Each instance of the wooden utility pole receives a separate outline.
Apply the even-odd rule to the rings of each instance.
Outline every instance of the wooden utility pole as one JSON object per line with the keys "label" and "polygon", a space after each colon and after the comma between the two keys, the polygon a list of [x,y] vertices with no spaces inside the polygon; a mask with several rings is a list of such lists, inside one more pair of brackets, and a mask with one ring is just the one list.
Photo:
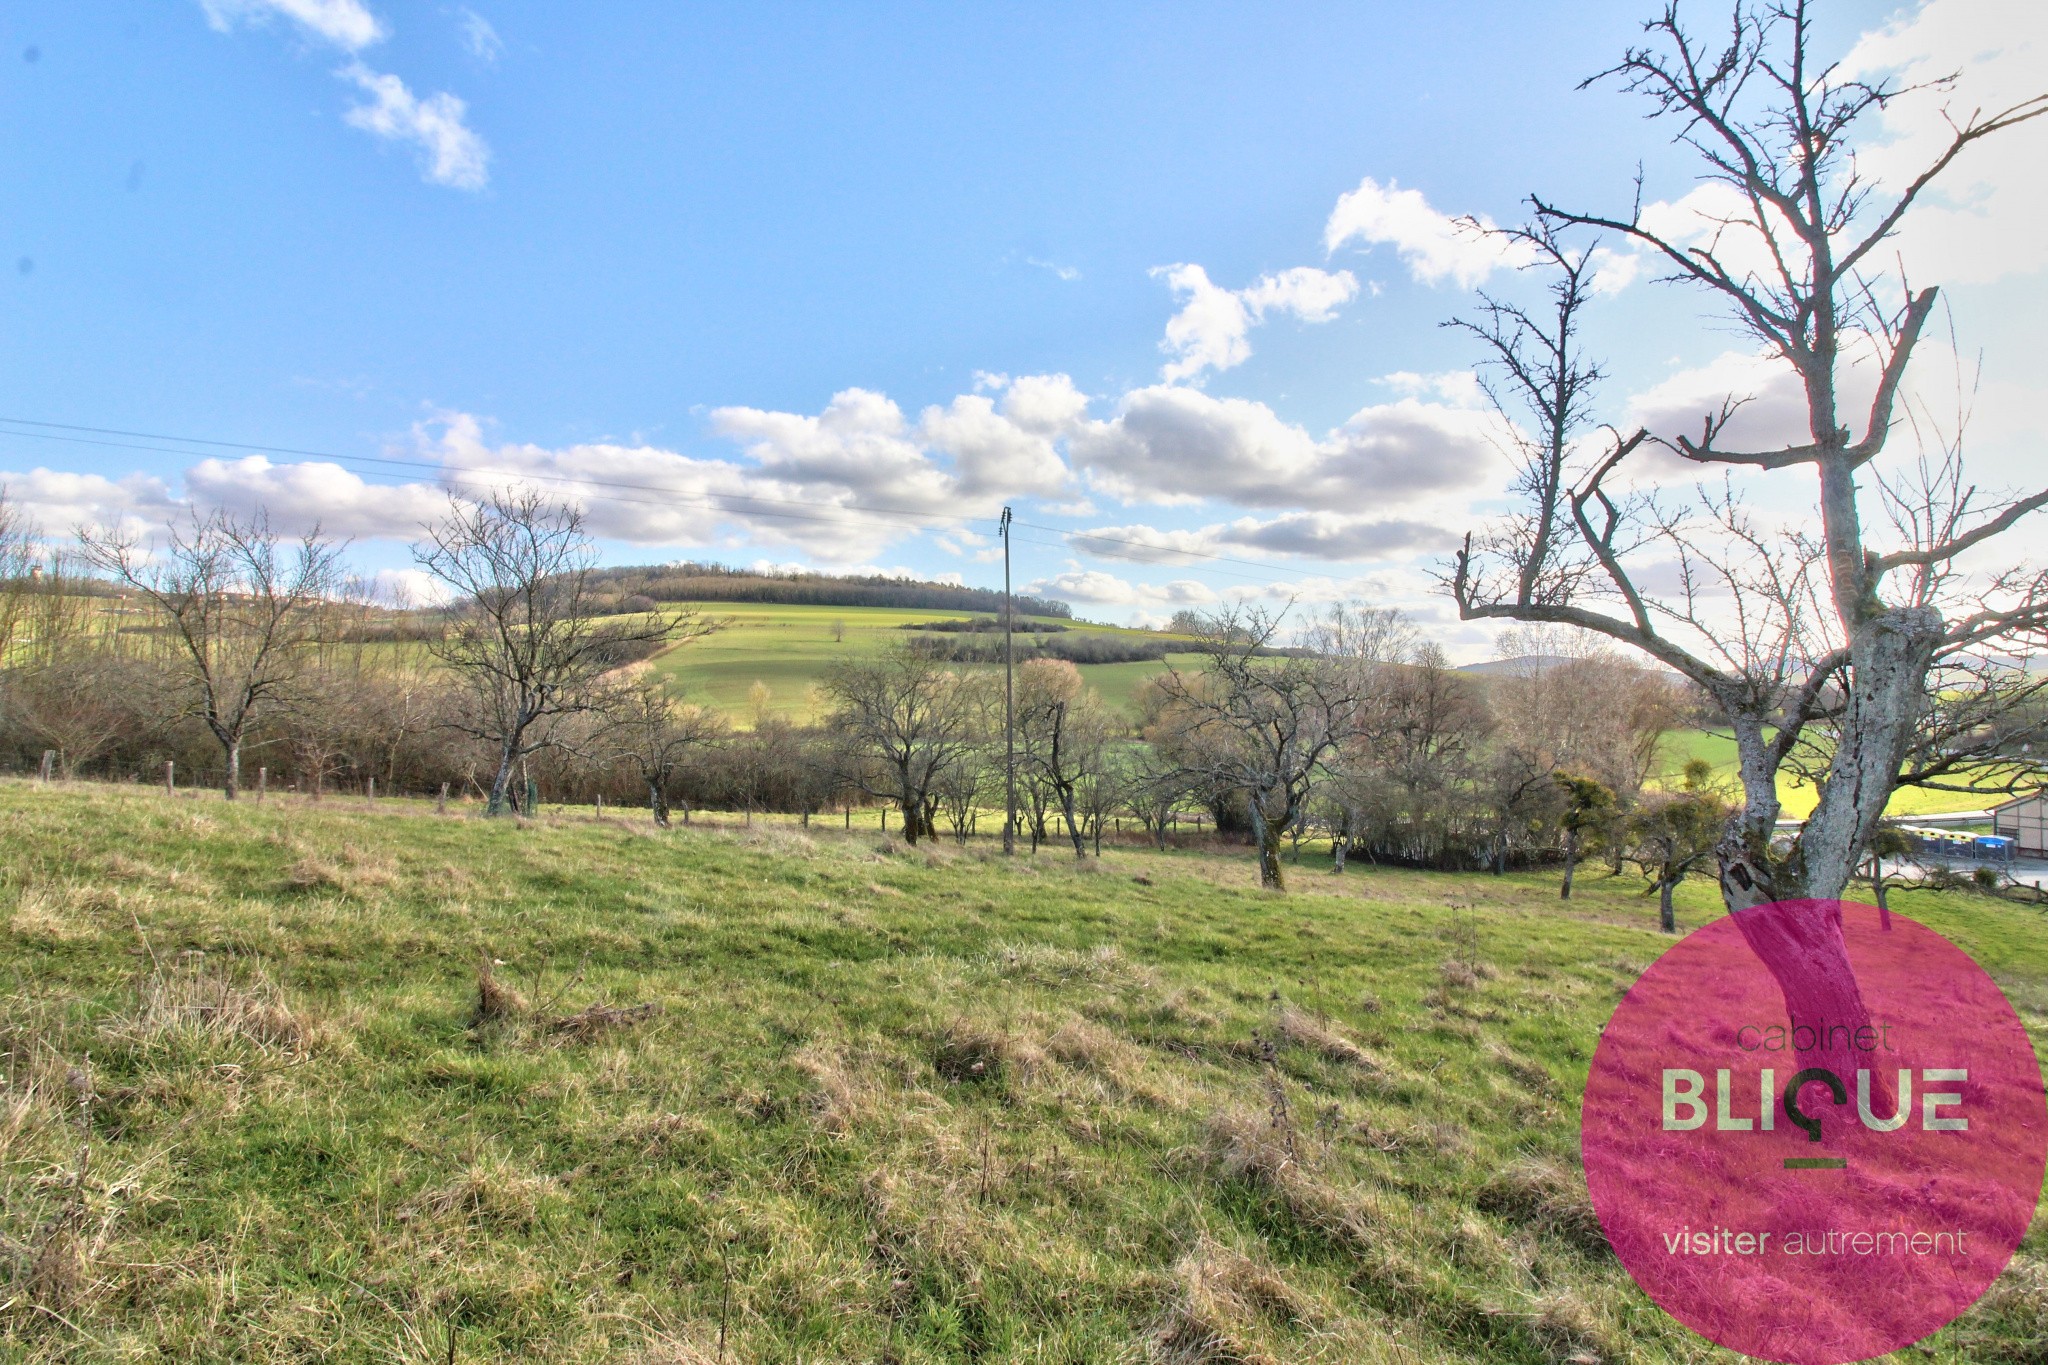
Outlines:
{"label": "wooden utility pole", "polygon": [[1013,855],[1015,850],[1016,810],[1014,707],[1014,604],[1011,583],[1010,543],[1011,508],[1006,505],[1002,510],[999,527],[1003,542],[1005,587],[1004,596],[1005,658],[1006,816],[1003,834],[1003,847],[1005,855]]}

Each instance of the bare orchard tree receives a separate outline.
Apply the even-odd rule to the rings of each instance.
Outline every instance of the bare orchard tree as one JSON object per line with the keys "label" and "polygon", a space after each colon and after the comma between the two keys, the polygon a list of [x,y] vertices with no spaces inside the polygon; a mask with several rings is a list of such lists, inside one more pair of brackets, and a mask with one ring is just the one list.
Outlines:
{"label": "bare orchard tree", "polygon": [[628,766],[647,787],[653,822],[662,829],[670,826],[669,795],[684,761],[720,742],[729,727],[722,716],[681,699],[680,688],[665,676],[647,672],[619,688],[607,709],[600,747],[610,761]]}
{"label": "bare orchard tree", "polygon": [[843,658],[828,671],[822,688],[833,709],[826,726],[842,740],[848,782],[866,793],[892,801],[900,808],[906,843],[936,835],[936,816],[941,800],[940,785],[952,764],[967,759],[980,742],[987,709],[985,692],[974,678],[963,678],[941,662],[902,643],[875,654]]}
{"label": "bare orchard tree", "polygon": [[1263,887],[1284,890],[1280,851],[1283,835],[1303,815],[1316,784],[1328,775],[1324,766],[1364,728],[1368,695],[1380,660],[1368,656],[1392,636],[1363,632],[1358,654],[1307,652],[1275,657],[1271,648],[1280,631],[1281,616],[1252,608],[1229,611],[1207,621],[1200,645],[1208,661],[1198,674],[1169,669],[1156,683],[1165,703],[1154,731],[1202,777],[1219,786],[1243,792],[1247,800]]}
{"label": "bare orchard tree", "polygon": [[1056,659],[1033,659],[1018,669],[1016,717],[1020,763],[1034,774],[1058,803],[1077,859],[1086,858],[1087,830],[1077,808],[1077,790],[1100,775],[1108,762],[1112,721],[1098,694],[1085,684],[1075,664]]}
{"label": "bare orchard tree", "polygon": [[171,526],[161,551],[146,554],[134,539],[115,531],[81,529],[78,536],[88,563],[140,595],[165,627],[188,712],[202,722],[223,750],[223,794],[231,801],[240,795],[243,745],[260,722],[286,708],[328,602],[340,586],[339,561],[343,546],[323,539],[317,527],[289,543],[272,530],[261,510],[246,522],[223,510],[201,518],[195,512],[188,527]]}
{"label": "bare orchard tree", "polygon": [[674,618],[657,611],[636,616],[601,618],[590,580],[596,557],[580,509],[526,489],[499,489],[471,503],[451,497],[448,512],[413,549],[417,563],[454,592],[445,634],[432,645],[435,655],[467,681],[474,703],[457,727],[493,748],[496,761],[485,813],[495,816],[519,804],[512,783],[522,759],[555,743],[554,723],[595,709],[603,698],[605,675],[664,643],[702,633],[708,627],[690,615]]}
{"label": "bare orchard tree", "polygon": [[[1804,394],[1807,437],[1769,450],[1730,448],[1738,398],[1705,415],[1698,433],[1665,441],[1644,431],[1600,441],[1585,466],[1524,481],[1522,512],[1488,534],[1471,537],[1453,563],[1449,585],[1465,617],[1572,624],[1640,649],[1710,695],[1735,732],[1742,797],[1715,849],[1723,895],[1732,910],[1790,898],[1838,898],[1872,838],[1926,713],[1931,678],[1949,662],[2042,640],[2048,577],[2027,568],[1968,578],[1954,564],[2048,503],[2048,492],[1996,503],[1944,466],[1899,474],[1876,465],[1900,416],[1902,383],[1938,294],[1883,274],[1886,245],[1924,193],[1965,149],[2048,110],[2048,95],[1991,113],[1952,108],[1948,144],[1909,181],[1886,186],[1867,180],[1852,154],[1859,123],[1906,98],[1940,98],[1948,83],[1915,89],[1851,80],[1817,61],[1805,0],[1765,5],[1738,3],[1724,37],[1702,42],[1681,25],[1675,4],[1647,27],[1650,37],[1607,74],[1650,101],[1652,117],[1672,120],[1722,206],[1697,238],[1673,236],[1639,211],[1620,216],[1567,210],[1537,198],[1533,242],[1556,244],[1557,234],[1587,229],[1627,240],[1663,263],[1669,278],[1700,288],[1796,375]],[[1583,446],[1596,370],[1579,352],[1573,294],[1592,257],[1555,248],[1538,257],[1563,281],[1545,312],[1492,315],[1481,327],[1506,399],[1536,424],[1541,458],[1567,462]],[[1653,442],[1707,469],[1809,475],[1820,506],[1816,530],[1768,524],[1731,480],[1704,487],[1691,511],[1621,487],[1624,465]],[[1788,941],[1756,945],[1769,962],[1803,964],[1779,980],[1797,1013],[1849,1018],[1861,1013],[1834,915],[1787,923]],[[1785,848],[1774,848],[1778,773],[1817,720],[1833,729],[1813,815]],[[1876,356],[1875,390],[1865,413],[1847,413],[1844,379],[1862,349]],[[1868,534],[1861,485],[1878,487],[1892,545]],[[1642,573],[1652,561],[1676,562],[1677,591],[1654,596]]]}

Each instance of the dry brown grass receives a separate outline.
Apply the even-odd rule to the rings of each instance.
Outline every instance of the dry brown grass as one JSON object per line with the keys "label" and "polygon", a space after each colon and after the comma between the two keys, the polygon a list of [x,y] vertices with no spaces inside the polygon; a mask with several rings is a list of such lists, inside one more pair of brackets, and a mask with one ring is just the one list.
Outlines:
{"label": "dry brown grass", "polygon": [[956,1019],[941,1032],[934,1051],[934,1068],[943,1079],[956,1083],[1028,1082],[1045,1063],[1045,1050],[1027,1035],[965,1019]]}
{"label": "dry brown grass", "polygon": [[1545,1234],[1557,1237],[1586,1252],[1598,1256],[1612,1255],[1580,1176],[1548,1162],[1526,1159],[1502,1170],[1479,1190],[1474,1200],[1475,1207]]}
{"label": "dry brown grass", "polygon": [[868,1077],[839,1049],[814,1044],[799,1051],[792,1059],[792,1064],[810,1079],[813,1087],[809,1107],[820,1127],[833,1135],[843,1136],[878,1113],[884,1096]]}
{"label": "dry brown grass", "polygon": [[485,953],[479,960],[476,981],[476,992],[471,1019],[471,1028],[514,1020],[525,1016],[530,1008],[524,996],[514,987],[499,980],[495,969],[503,963]]}
{"label": "dry brown grass", "polygon": [[1368,1051],[1344,1035],[1334,1026],[1292,1006],[1286,1006],[1278,1013],[1274,1027],[1278,1036],[1289,1043],[1316,1053],[1333,1062],[1369,1072],[1382,1070],[1382,1063]]}
{"label": "dry brown grass", "polygon": [[1310,1315],[1309,1303],[1272,1268],[1204,1236],[1171,1270],[1172,1295],[1146,1341],[1149,1357],[1160,1365],[1274,1365],[1286,1358],[1275,1354],[1260,1339],[1269,1325],[1303,1323]]}
{"label": "dry brown grass", "polygon": [[401,1210],[401,1216],[455,1219],[475,1225],[523,1229],[533,1227],[543,1204],[559,1192],[555,1181],[497,1156],[486,1156],[473,1162],[452,1181],[425,1192]]}
{"label": "dry brown grass", "polygon": [[145,1043],[188,1037],[220,1043],[237,1043],[291,1056],[303,1055],[315,1038],[307,1018],[290,1006],[278,985],[258,969],[241,978],[232,967],[194,954],[169,964],[155,966],[138,982],[134,1004],[126,1016],[110,1022],[107,1028],[116,1035]]}
{"label": "dry brown grass", "polygon": [[1278,1190],[1289,1182],[1299,1167],[1299,1152],[1294,1133],[1266,1113],[1232,1108],[1211,1117],[1205,1133],[1207,1157],[1212,1168],[1227,1178]]}

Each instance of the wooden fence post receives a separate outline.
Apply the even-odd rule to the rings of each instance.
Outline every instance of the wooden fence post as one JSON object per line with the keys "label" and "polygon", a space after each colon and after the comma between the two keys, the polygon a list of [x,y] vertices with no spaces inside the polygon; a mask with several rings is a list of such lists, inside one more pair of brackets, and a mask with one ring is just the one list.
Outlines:
{"label": "wooden fence post", "polygon": [[444,781],[440,786],[439,794],[437,800],[437,814],[446,815],[449,784]]}
{"label": "wooden fence post", "polygon": [[256,798],[260,803],[267,794],[267,766],[259,766]]}
{"label": "wooden fence post", "polygon": [[595,798],[595,808],[597,817],[602,819],[604,812],[603,794],[600,791]]}
{"label": "wooden fence post", "polygon": [[367,779],[366,791],[368,801],[374,803],[376,799],[376,785],[374,775],[370,775]]}
{"label": "wooden fence post", "polygon": [[165,788],[167,795],[175,795],[174,761],[166,760],[164,767],[164,774]]}

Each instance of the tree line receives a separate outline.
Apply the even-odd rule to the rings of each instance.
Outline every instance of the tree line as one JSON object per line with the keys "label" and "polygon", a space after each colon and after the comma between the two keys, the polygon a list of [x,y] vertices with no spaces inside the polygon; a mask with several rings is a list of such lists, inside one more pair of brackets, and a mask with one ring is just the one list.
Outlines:
{"label": "tree line", "polygon": [[1556,632],[1510,635],[1505,647],[1532,660],[1485,679],[1457,671],[1397,610],[1345,604],[1300,621],[1249,607],[1191,621],[1186,656],[1143,683],[1131,712],[1108,705],[1072,661],[1032,650],[1016,669],[1008,729],[1001,670],[961,666],[927,641],[990,638],[986,632],[907,633],[899,643],[838,659],[821,680],[821,722],[802,726],[758,708],[747,726],[695,701],[647,655],[688,644],[719,624],[693,606],[621,611],[575,507],[513,489],[450,506],[412,551],[450,598],[397,635],[373,628],[387,617],[345,575],[342,544],[218,512],[169,529],[156,545],[88,528],[66,547],[49,543],[0,502],[0,738],[20,768],[47,762],[59,777],[154,777],[163,763],[238,800],[253,780],[315,796],[337,791],[470,795],[490,814],[531,811],[534,799],[641,807],[661,826],[701,808],[818,815],[880,805],[906,843],[1001,832],[1013,734],[1019,839],[1091,856],[1122,829],[1162,843],[1183,823],[1251,846],[1266,885],[1285,886],[1284,849],[1327,839],[1336,871],[1354,860],[1433,868],[1495,868],[1563,861],[1566,895],[1577,861],[1596,854],[1671,870],[1689,854],[1665,837],[1714,795],[1706,784],[1666,792],[1655,783],[1660,738],[1688,720],[1689,695],[1675,681]]}

